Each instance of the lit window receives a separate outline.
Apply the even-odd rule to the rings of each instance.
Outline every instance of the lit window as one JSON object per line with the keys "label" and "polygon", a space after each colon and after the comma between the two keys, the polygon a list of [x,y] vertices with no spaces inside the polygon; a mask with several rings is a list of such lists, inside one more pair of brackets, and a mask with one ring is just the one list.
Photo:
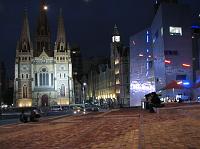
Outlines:
{"label": "lit window", "polygon": [[161,36],[163,36],[163,27],[161,27]]}
{"label": "lit window", "polygon": [[144,56],[141,52],[139,55],[139,57],[143,57]]}
{"label": "lit window", "polygon": [[120,92],[119,88],[118,90],[117,88],[116,93],[119,94]]}
{"label": "lit window", "polygon": [[23,85],[23,98],[27,98],[27,93],[28,95],[27,91],[28,93],[27,89],[27,86],[25,85]]}
{"label": "lit window", "polygon": [[182,36],[182,28],[180,27],[171,27],[170,25],[169,32],[170,30],[170,35],[177,35]]}
{"label": "lit window", "polygon": [[115,62],[115,64],[119,64],[119,59],[116,59]]}
{"label": "lit window", "polygon": [[119,69],[116,69],[115,72],[115,74],[119,74]]}
{"label": "lit window", "polygon": [[119,79],[117,80],[116,81],[116,85],[119,85],[120,83]]}

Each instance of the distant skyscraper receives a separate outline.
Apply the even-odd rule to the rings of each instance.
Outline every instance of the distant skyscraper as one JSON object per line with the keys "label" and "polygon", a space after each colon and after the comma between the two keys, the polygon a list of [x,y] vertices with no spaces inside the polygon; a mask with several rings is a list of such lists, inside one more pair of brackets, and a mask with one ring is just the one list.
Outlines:
{"label": "distant skyscraper", "polygon": [[64,22],[62,15],[62,11],[60,9],[60,14],[58,18],[58,25],[56,42],[53,51],[50,45],[50,31],[46,13],[47,9],[46,5],[45,0],[40,0],[40,12],[37,25],[35,40],[35,46],[33,46],[31,40],[30,36],[28,19],[27,12],[25,12],[22,30],[20,38],[18,42],[16,51],[15,70],[15,84],[14,88],[15,102],[16,106],[42,106],[42,107],[59,104],[66,104],[73,103],[73,89],[72,66],[71,59],[70,50],[67,45],[65,33]]}

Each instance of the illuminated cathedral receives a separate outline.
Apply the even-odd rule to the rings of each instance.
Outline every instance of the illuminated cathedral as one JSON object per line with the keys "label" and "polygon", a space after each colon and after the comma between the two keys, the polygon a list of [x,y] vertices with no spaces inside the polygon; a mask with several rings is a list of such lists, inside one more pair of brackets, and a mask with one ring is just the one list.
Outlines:
{"label": "illuminated cathedral", "polygon": [[45,0],[40,0],[40,9],[39,16],[37,22],[36,31],[34,34],[34,38],[32,41],[30,34],[29,28],[28,15],[26,10],[24,14],[23,25],[20,37],[17,43],[15,63],[14,100],[15,105],[19,107],[24,107],[35,106],[46,107],[54,105],[67,105],[74,102],[74,98],[72,71],[72,66],[70,54],[70,49],[68,44],[67,44],[65,32],[64,22],[61,9],[58,19],[57,37],[54,46],[51,46],[50,30],[47,17],[47,8]]}

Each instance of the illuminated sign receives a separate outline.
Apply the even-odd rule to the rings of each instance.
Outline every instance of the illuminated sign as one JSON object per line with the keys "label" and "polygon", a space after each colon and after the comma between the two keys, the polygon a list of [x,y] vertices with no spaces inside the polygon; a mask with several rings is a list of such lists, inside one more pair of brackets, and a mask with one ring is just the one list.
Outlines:
{"label": "illuminated sign", "polygon": [[182,64],[182,66],[186,67],[190,67],[192,65],[186,64]]}
{"label": "illuminated sign", "polygon": [[167,64],[171,64],[171,61],[169,60],[165,60],[166,65]]}

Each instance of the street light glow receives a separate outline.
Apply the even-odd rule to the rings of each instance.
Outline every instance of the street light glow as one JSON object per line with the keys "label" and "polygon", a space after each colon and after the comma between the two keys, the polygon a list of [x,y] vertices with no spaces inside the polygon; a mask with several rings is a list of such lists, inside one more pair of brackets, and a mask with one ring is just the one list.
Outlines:
{"label": "street light glow", "polygon": [[44,10],[48,10],[48,6],[45,5],[44,8]]}

